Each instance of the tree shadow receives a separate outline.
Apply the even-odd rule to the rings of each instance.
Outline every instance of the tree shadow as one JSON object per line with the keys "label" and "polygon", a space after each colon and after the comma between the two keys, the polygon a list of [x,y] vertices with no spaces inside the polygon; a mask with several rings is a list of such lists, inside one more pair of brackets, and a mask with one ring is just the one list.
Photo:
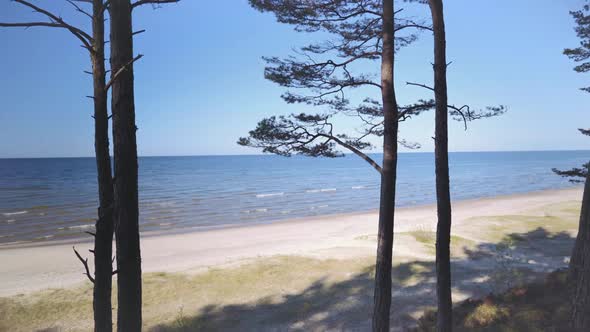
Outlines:
{"label": "tree shadow", "polygon": [[[374,265],[343,281],[334,283],[322,278],[297,294],[286,294],[279,298],[264,298],[252,303],[223,305],[209,305],[195,312],[180,312],[172,323],[159,325],[149,330],[153,332],[202,331],[363,331],[370,330],[372,308]],[[569,257],[574,239],[568,232],[552,233],[542,227],[529,232],[509,234],[497,243],[482,243],[470,248],[464,247],[462,257],[453,259],[452,264],[454,301],[472,297],[479,297],[492,292],[499,292],[539,278],[548,272],[566,266],[567,262],[563,257]],[[391,317],[393,330],[406,330],[414,325],[423,311],[435,306],[435,266],[433,261],[417,261],[396,264],[392,274],[393,292]]]}

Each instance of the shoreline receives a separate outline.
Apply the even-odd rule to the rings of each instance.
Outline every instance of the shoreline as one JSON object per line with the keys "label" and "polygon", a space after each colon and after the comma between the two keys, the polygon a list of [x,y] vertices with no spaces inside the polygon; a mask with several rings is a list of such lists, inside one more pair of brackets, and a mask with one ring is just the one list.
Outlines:
{"label": "shoreline", "polygon": [[[154,232],[142,233],[142,272],[178,272],[195,273],[214,267],[235,266],[262,257],[282,255],[291,255],[325,259],[329,258],[340,259],[374,256],[376,242],[362,239],[375,237],[377,230],[377,211],[309,217],[264,224],[246,225],[202,231],[168,233]],[[8,296],[50,288],[60,288],[69,287],[85,281],[81,265],[72,252],[73,244],[82,253],[86,253],[92,242],[79,240],[66,243],[42,243],[31,245],[0,246],[0,264],[4,267],[0,277],[0,296]],[[458,232],[466,221],[488,216],[533,214],[543,216],[543,207],[553,204],[581,199],[582,187],[549,190],[457,201],[453,204],[453,233]],[[436,204],[396,208],[396,239],[394,253],[395,257],[416,256],[416,251],[411,242],[399,234],[415,231],[434,231],[436,226]],[[91,254],[88,263],[93,264]]]}
{"label": "shoreline", "polygon": [[[305,222],[313,221],[319,219],[361,216],[378,213],[378,209],[351,212],[322,214],[313,216],[294,217],[290,218],[246,223],[230,223],[213,226],[200,226],[186,227],[164,230],[156,230],[144,231],[140,233],[141,238],[168,236],[183,234],[209,232],[222,230],[246,228],[288,223]],[[93,243],[92,237],[88,236],[86,237],[77,237],[65,239],[34,241],[19,241],[4,243],[0,243],[0,251],[7,249],[47,247],[51,246]],[[453,206],[457,204],[467,204],[487,200],[515,198],[531,195],[544,193],[549,194],[562,191],[581,190],[584,185],[575,185],[564,188],[539,190],[491,196],[484,196],[473,198],[454,200],[452,202]],[[436,208],[436,202],[424,204],[397,206],[395,211],[401,211],[415,209]]]}

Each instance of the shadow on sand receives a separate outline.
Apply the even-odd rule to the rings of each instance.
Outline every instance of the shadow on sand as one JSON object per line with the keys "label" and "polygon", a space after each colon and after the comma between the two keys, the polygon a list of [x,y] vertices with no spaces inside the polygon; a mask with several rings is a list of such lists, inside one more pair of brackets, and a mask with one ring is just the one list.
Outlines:
{"label": "shadow on sand", "polygon": [[[360,331],[370,330],[373,290],[373,268],[369,268],[342,282],[330,283],[321,278],[300,293],[284,295],[280,300],[264,298],[254,303],[219,306],[211,305],[203,308],[197,312],[181,311],[172,323],[151,328],[151,332],[178,331]],[[470,248],[464,248],[464,256],[452,261],[454,283],[453,290],[455,301],[470,297],[477,297],[532,281],[550,271],[566,266],[574,240],[567,232],[550,233],[543,227],[526,233],[511,233],[498,243],[482,243]],[[422,261],[410,261],[396,265],[392,277],[394,290],[391,320],[394,330],[405,330],[415,324],[422,311],[433,306],[435,302],[435,285],[434,262]]]}

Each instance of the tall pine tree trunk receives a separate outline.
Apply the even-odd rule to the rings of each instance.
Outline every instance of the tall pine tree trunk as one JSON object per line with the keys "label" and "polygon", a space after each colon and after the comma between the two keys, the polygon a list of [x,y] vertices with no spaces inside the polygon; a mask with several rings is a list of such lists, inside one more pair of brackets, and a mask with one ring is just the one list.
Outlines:
{"label": "tall pine tree trunk", "polygon": [[389,331],[391,299],[391,285],[392,258],[396,179],[397,154],[398,115],[396,98],[394,88],[394,7],[393,0],[383,0],[383,28],[382,37],[383,43],[381,73],[381,83],[384,119],[384,138],[380,204],[376,266],[374,298],[373,331]]}
{"label": "tall pine tree trunk", "polygon": [[112,73],[117,73],[121,68],[125,68],[114,80],[112,86],[112,100],[114,156],[115,175],[114,179],[115,197],[115,228],[117,255],[118,307],[117,324],[119,332],[140,332],[142,324],[142,314],[141,310],[142,298],[140,243],[138,221],[138,167],[134,100],[133,53],[131,5],[130,0],[111,0],[109,5],[111,33],[110,43],[111,47],[111,67]]}
{"label": "tall pine tree trunk", "polygon": [[570,261],[571,278],[575,285],[573,297],[572,310],[572,323],[574,328],[583,331],[590,331],[590,171],[586,178],[585,183],[579,225],[579,229]]}
{"label": "tall pine tree trunk", "polygon": [[114,194],[112,181],[111,162],[109,152],[108,121],[106,79],[104,48],[104,10],[102,0],[93,0],[93,51],[91,55],[93,70],[94,100],[95,142],[95,151],[97,170],[99,198],[98,219],[96,223],[96,228],[94,252],[95,276],[93,300],[95,331],[100,332],[104,331],[108,332],[112,331],[111,291],[112,287],[112,252],[113,230],[113,208]]}
{"label": "tall pine tree trunk", "polygon": [[451,219],[451,208],[448,151],[448,106],[446,67],[446,42],[443,5],[442,0],[429,0],[431,10],[434,36],[434,82],[436,110],[435,115],[435,168],[436,178],[437,212],[438,221],[437,225],[436,244],[437,303],[438,308],[437,319],[437,331],[452,331],[452,311],[450,253]]}

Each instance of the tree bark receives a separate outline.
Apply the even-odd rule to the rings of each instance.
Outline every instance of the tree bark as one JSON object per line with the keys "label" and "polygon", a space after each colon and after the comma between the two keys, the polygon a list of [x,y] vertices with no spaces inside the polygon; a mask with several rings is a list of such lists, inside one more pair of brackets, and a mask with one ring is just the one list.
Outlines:
{"label": "tree bark", "polygon": [[117,329],[121,332],[140,332],[142,324],[142,314],[141,310],[142,298],[140,243],[138,219],[139,215],[138,200],[138,167],[134,100],[133,47],[131,5],[130,0],[111,0],[109,6],[111,34],[110,40],[111,50],[111,73],[117,73],[122,68],[126,68],[117,76],[112,78],[112,100],[114,156],[115,175],[114,180],[115,206],[114,204],[117,266],[118,298]]}
{"label": "tree bark", "polygon": [[391,299],[391,283],[393,238],[394,224],[397,154],[398,112],[394,86],[394,5],[393,0],[383,0],[383,28],[382,37],[383,43],[381,73],[381,83],[384,119],[384,138],[379,218],[374,297],[374,310],[372,322],[373,331],[389,331]]}
{"label": "tree bark", "polygon": [[436,244],[437,303],[438,309],[436,331],[452,331],[452,311],[450,253],[451,219],[451,207],[448,150],[448,103],[446,70],[447,66],[446,59],[446,42],[443,5],[443,0],[429,0],[433,24],[434,40],[434,68],[435,112],[435,168],[436,178],[437,212],[438,221],[437,225]]}
{"label": "tree bark", "polygon": [[574,284],[574,288],[572,308],[572,327],[581,331],[586,331],[590,330],[590,172],[585,181],[579,224],[579,229],[570,261],[570,277]]}
{"label": "tree bark", "polygon": [[113,208],[114,194],[112,180],[111,162],[109,152],[108,122],[106,80],[104,48],[104,10],[102,0],[93,0],[93,21],[92,26],[94,43],[91,58],[93,71],[95,138],[95,152],[97,171],[99,198],[98,219],[96,224],[95,244],[94,248],[95,278],[93,300],[95,331],[100,332],[112,332],[112,305],[111,301],[112,281],[112,252],[113,230]]}

